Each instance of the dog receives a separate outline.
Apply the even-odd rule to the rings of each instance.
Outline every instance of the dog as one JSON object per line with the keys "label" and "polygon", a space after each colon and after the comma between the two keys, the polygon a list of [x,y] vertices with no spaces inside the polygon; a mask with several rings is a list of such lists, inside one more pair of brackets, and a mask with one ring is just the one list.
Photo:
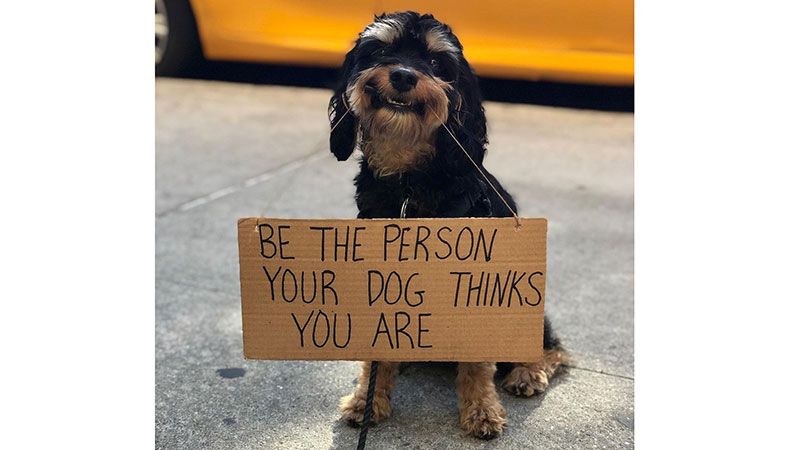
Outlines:
{"label": "dog", "polygon": [[[449,26],[429,15],[409,12],[379,15],[359,36],[343,63],[340,80],[329,103],[330,149],[339,161],[347,160],[356,149],[361,151],[360,171],[355,179],[358,218],[441,217],[511,217],[517,208],[513,198],[483,166],[487,142],[487,126],[477,78],[463,54],[463,47]],[[482,439],[492,439],[501,434],[506,426],[506,412],[499,400],[494,381],[497,366],[495,362],[471,363],[458,363],[456,382],[461,425],[469,434]],[[511,394],[525,397],[544,392],[551,378],[567,360],[567,355],[546,317],[544,327],[544,358],[538,362],[514,363],[502,382],[502,387]],[[391,411],[390,398],[399,363],[381,361],[378,368],[371,420],[376,422],[389,418]],[[363,422],[371,363],[363,362],[355,393],[342,398],[340,405],[344,420],[355,427]]]}

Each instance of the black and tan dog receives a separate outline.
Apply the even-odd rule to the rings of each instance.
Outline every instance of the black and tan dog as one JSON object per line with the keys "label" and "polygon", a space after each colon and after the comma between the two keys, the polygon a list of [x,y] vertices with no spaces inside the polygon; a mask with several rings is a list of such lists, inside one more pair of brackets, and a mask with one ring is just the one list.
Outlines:
{"label": "black and tan dog", "polygon": [[[517,209],[513,199],[483,167],[487,130],[477,79],[462,52],[462,45],[449,27],[429,15],[405,12],[380,16],[361,33],[353,49],[347,54],[342,70],[342,79],[331,100],[329,109],[331,124],[330,149],[339,160],[345,160],[358,148],[363,153],[360,172],[355,179],[358,218],[401,218],[401,209],[409,217],[511,217],[510,208]],[[494,382],[496,363],[458,363],[457,387],[461,424],[466,431],[479,438],[489,439],[501,434],[506,423],[506,413],[498,398]],[[565,360],[566,354],[545,318],[543,361],[529,363],[515,363],[501,385],[512,394],[527,397],[545,390],[551,377]],[[378,371],[372,418],[375,422],[388,418],[391,412],[390,397],[398,363],[380,362]],[[341,399],[343,417],[355,426],[363,420],[370,364],[363,362],[361,375],[354,393]],[[494,191],[466,156],[465,150],[499,192]],[[453,132],[452,137],[443,124]]]}

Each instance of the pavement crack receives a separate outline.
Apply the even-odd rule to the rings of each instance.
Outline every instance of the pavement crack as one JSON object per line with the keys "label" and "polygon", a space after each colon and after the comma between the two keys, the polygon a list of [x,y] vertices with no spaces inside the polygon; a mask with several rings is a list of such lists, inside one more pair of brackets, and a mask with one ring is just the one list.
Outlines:
{"label": "pavement crack", "polygon": [[587,368],[571,365],[563,365],[568,368],[572,369],[584,371],[608,376],[634,381],[634,377],[602,371],[603,370],[598,370]]}
{"label": "pavement crack", "polygon": [[255,176],[246,179],[238,183],[221,188],[208,194],[191,200],[156,214],[156,218],[158,219],[174,213],[184,212],[238,192],[273,179],[279,176],[290,173],[300,168],[305,165],[312,163],[327,156],[328,151],[318,151],[288,162],[282,165]]}

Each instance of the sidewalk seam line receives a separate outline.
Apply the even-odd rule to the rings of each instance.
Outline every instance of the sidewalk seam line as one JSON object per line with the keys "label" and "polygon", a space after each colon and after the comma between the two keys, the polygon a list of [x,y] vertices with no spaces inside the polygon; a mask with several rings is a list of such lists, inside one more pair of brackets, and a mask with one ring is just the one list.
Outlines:
{"label": "sidewalk seam line", "polygon": [[163,276],[159,279],[158,275],[156,275],[157,281],[165,282],[176,285],[180,287],[192,289],[198,289],[205,292],[210,293],[217,294],[225,296],[230,296],[239,300],[241,299],[240,293],[232,293],[223,289],[217,289],[205,286],[175,280],[171,278],[163,277]]}
{"label": "sidewalk seam line", "polygon": [[184,212],[246,189],[294,171],[305,165],[321,159],[327,155],[328,151],[317,151],[286,163],[280,166],[244,180],[238,183],[218,189],[206,195],[191,200],[156,214],[156,219],[162,218],[173,213]]}
{"label": "sidewalk seam line", "polygon": [[568,368],[580,370],[594,373],[602,375],[612,376],[613,377],[620,378],[632,381],[635,381],[634,377],[606,372],[599,370],[570,365],[563,365]]}

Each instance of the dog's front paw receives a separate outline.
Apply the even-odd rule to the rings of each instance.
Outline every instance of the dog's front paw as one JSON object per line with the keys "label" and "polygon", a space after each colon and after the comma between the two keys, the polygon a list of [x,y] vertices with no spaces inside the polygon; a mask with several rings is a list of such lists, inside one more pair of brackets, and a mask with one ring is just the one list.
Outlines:
{"label": "dog's front paw", "polygon": [[[350,426],[359,427],[363,423],[366,404],[366,397],[357,393],[344,396],[340,401],[340,408],[342,412],[342,417]],[[370,423],[377,423],[389,417],[392,411],[389,398],[384,395],[380,395],[376,392],[373,398],[373,405]]]}
{"label": "dog's front paw", "polygon": [[492,403],[477,403],[466,406],[461,412],[461,425],[469,434],[478,438],[486,440],[493,439],[500,435],[506,425],[506,412],[502,405],[497,401]]}
{"label": "dog's front paw", "polygon": [[544,392],[549,384],[549,378],[546,371],[536,365],[521,365],[513,368],[511,372],[504,379],[502,385],[506,391],[516,396],[529,397],[535,394]]}

